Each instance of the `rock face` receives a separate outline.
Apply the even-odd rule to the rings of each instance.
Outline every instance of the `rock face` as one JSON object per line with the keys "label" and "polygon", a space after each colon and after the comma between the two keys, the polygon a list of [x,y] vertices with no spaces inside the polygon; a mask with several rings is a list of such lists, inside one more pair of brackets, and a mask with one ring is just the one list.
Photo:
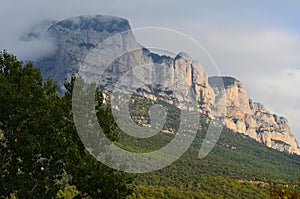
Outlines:
{"label": "rock face", "polygon": [[[55,23],[48,28],[47,32],[49,36],[53,38],[57,46],[57,52],[51,57],[44,58],[37,62],[37,66],[41,69],[42,74],[46,77],[52,77],[59,85],[63,85],[65,78],[69,78],[73,74],[78,72],[79,65],[86,57],[90,49],[95,47],[99,43],[111,36],[119,32],[130,30],[129,22],[125,19],[109,16],[96,15],[94,16],[81,16],[68,19]],[[133,35],[127,37],[135,41]]]}
{"label": "rock face", "polygon": [[[129,70],[137,66],[147,64],[151,64],[154,66],[146,72],[158,77],[156,80],[159,84],[146,86],[139,92],[152,99],[157,99],[157,97],[163,100],[182,108],[186,108],[183,102],[187,101],[186,97],[190,92],[189,88],[178,80],[178,75],[180,75],[182,82],[186,82],[188,86],[193,88],[195,95],[193,100],[197,101],[202,111],[208,113],[212,103],[211,89],[208,85],[208,76],[199,62],[192,60],[189,56],[184,53],[180,53],[174,58],[166,56],[162,56],[152,53],[137,43],[131,31],[128,21],[125,19],[108,16],[97,15],[93,16],[81,16],[57,22],[50,26],[47,31],[49,36],[53,38],[57,45],[57,51],[52,57],[43,58],[37,62],[37,66],[41,71],[44,77],[50,77],[56,81],[62,89],[64,81],[72,75],[80,71],[80,75],[86,80],[93,79],[93,76],[103,72],[103,78],[99,84],[107,89],[112,89],[111,87]],[[86,58],[89,61],[94,59],[86,56],[92,56],[93,51],[105,55],[106,52],[102,52],[99,45],[101,42],[108,43],[105,47],[117,54],[122,52],[122,50],[133,51],[118,57],[109,67],[95,66],[91,63],[87,63]],[[174,83],[176,81],[176,90],[182,92],[174,98],[173,92],[169,90],[168,86]],[[84,62],[84,69],[79,66]],[[123,33],[119,36],[113,36],[118,33]],[[97,62],[102,61],[96,58]],[[105,71],[101,71],[105,67]]]}
{"label": "rock face", "polygon": [[[146,63],[153,66],[145,69],[139,69],[140,77],[154,74],[156,84],[147,84],[137,91],[138,93],[155,101],[159,99],[163,100],[180,108],[187,109],[191,108],[185,104],[189,102],[187,96],[192,96],[192,100],[197,101],[197,110],[210,117],[215,117],[212,110],[217,106],[225,106],[227,111],[223,113],[226,116],[224,120],[225,126],[237,132],[245,134],[258,141],[263,143],[269,147],[285,152],[300,154],[297,142],[295,138],[291,133],[286,119],[270,113],[265,109],[263,105],[251,101],[244,86],[236,79],[229,77],[208,77],[200,63],[194,60],[184,53],[180,53],[175,57],[162,56],[152,53],[137,43],[130,29],[128,21],[124,19],[115,17],[98,15],[94,16],[82,16],[64,20],[53,24],[48,28],[47,32],[55,41],[57,45],[57,51],[53,56],[41,59],[37,64],[41,70],[44,77],[51,77],[62,87],[65,79],[78,72],[81,64],[87,59],[91,51],[98,48],[98,44],[104,41],[117,33],[127,31],[118,38],[114,38],[109,44],[109,50],[117,53],[123,50],[138,49],[130,53],[120,56],[104,69],[102,65],[96,66],[92,63],[81,69],[80,74],[86,79],[93,79],[93,75],[101,72],[104,76],[98,84],[104,88],[109,88],[115,85],[127,72],[137,67]],[[96,61],[102,61],[109,58],[103,56],[101,57],[95,57]],[[170,89],[172,84],[176,85],[175,90],[179,93],[175,97],[174,88]],[[136,82],[131,79],[125,80],[134,86]],[[178,74],[182,78],[178,82]]]}
{"label": "rock face", "polygon": [[[292,153],[300,154],[300,150],[297,143],[295,137],[291,134],[287,119],[282,117],[280,117],[267,111],[263,105],[258,103],[252,102],[252,100],[248,98],[248,95],[246,90],[242,83],[235,79],[230,77],[209,77],[209,81],[211,86],[216,94],[216,97],[222,99],[217,102],[226,104],[227,112],[226,111],[225,124],[226,126],[234,131],[245,134],[258,141],[263,143],[269,147],[276,149],[280,151],[285,151]],[[224,84],[223,88],[219,86],[214,84],[215,79],[219,79],[222,78]]]}

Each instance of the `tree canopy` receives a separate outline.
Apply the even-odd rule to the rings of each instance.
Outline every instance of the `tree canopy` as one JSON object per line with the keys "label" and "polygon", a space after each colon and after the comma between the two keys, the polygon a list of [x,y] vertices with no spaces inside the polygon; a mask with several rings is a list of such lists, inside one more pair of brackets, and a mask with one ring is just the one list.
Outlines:
{"label": "tree canopy", "polygon": [[[55,83],[50,79],[44,81],[39,70],[35,69],[32,62],[23,63],[18,61],[16,57],[4,51],[0,53],[0,127],[1,131],[0,142],[0,176],[0,197],[34,198],[43,198],[47,197],[68,198],[78,197],[83,198],[125,198],[131,191],[128,186],[131,180],[128,176],[123,173],[115,171],[100,163],[86,151],[77,134],[73,121],[71,109],[72,87],[74,79],[65,85],[67,92],[63,95],[57,93]],[[104,128],[110,128],[113,122],[104,120]],[[101,114],[110,114],[107,110],[101,108]]]}

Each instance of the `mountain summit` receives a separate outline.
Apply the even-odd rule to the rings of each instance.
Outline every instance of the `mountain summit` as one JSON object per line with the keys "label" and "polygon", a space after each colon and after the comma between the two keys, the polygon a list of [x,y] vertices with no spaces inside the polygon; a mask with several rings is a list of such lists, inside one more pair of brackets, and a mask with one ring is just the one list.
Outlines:
{"label": "mountain summit", "polygon": [[[184,100],[184,94],[191,88],[195,94],[195,98],[198,103],[201,113],[209,117],[214,117],[212,110],[215,106],[226,105],[227,110],[225,114],[225,126],[232,130],[250,137],[272,148],[290,153],[300,154],[300,149],[295,138],[289,128],[287,119],[271,113],[261,104],[253,102],[249,98],[246,90],[242,83],[235,79],[230,77],[209,77],[199,62],[194,60],[185,53],[180,53],[174,58],[155,54],[144,48],[142,48],[132,54],[123,56],[117,59],[110,67],[105,70],[103,84],[110,82],[115,82],[134,66],[145,63],[149,63],[160,64],[168,67],[168,70],[160,71],[161,77],[170,76],[170,74],[181,73],[186,81],[190,88],[179,88],[182,93],[175,101],[172,91],[168,90],[168,86],[151,85],[140,90],[140,94],[153,100],[163,100],[180,108],[187,109],[190,107],[181,107]],[[57,51],[53,56],[41,58],[37,64],[41,71],[44,77],[52,77],[58,84],[62,88],[65,79],[78,72],[80,64],[84,61],[90,50],[109,37],[127,30],[127,34],[122,37],[122,47],[126,48],[129,46],[140,46],[131,32],[129,22],[125,19],[115,17],[99,15],[93,16],[81,16],[63,20],[55,23],[48,28],[47,33],[55,40],[57,47]],[[86,77],[94,72],[87,67],[85,73]],[[217,84],[221,79],[224,83],[224,87]],[[164,83],[169,84],[167,78]],[[159,70],[157,67],[151,70]]]}
{"label": "mountain summit", "polygon": [[[61,87],[66,79],[64,78],[69,78],[73,74],[78,72],[79,65],[87,55],[90,49],[94,48],[98,44],[107,38],[117,33],[130,30],[129,22],[125,19],[113,16],[95,15],[83,16],[75,17],[57,22],[50,26],[47,31],[48,35],[53,39],[57,46],[57,51],[53,56],[44,58],[37,62],[37,64],[44,77],[52,77]],[[136,39],[132,36],[133,41]]]}

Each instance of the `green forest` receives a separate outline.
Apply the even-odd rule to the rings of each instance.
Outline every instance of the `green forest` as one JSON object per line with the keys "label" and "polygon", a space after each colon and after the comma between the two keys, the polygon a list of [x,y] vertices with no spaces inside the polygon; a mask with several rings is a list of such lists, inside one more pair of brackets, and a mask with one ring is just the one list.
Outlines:
{"label": "green forest", "polygon": [[[133,174],[113,170],[95,159],[86,149],[79,138],[74,123],[72,112],[72,93],[75,77],[65,83],[66,93],[58,93],[56,84],[50,79],[44,79],[32,62],[21,62],[14,56],[3,50],[0,54],[0,153],[0,198],[125,198],[129,199],[138,198],[262,198],[299,198],[300,156],[284,153],[269,148],[246,136],[224,129],[217,144],[211,153],[203,159],[199,159],[198,155],[207,127],[207,118],[201,118],[199,123],[201,127],[192,145],[183,156],[167,167],[157,171],[143,174]],[[155,150],[172,140],[173,134],[160,133],[148,139],[140,139],[127,136],[118,129],[109,107],[102,104],[102,96],[99,89],[94,98],[99,101],[96,109],[99,123],[108,137],[119,146],[130,151],[142,152],[146,150]],[[169,123],[177,123],[176,109],[170,111]],[[146,107],[136,107],[142,111],[148,111]]]}

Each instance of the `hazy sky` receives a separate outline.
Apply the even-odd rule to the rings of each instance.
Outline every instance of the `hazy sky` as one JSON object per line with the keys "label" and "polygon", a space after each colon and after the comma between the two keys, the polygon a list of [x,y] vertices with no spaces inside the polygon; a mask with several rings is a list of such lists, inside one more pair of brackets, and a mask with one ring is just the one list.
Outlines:
{"label": "hazy sky", "polygon": [[248,91],[249,97],[264,104],[270,111],[277,113],[288,118],[293,132],[300,141],[300,123],[298,119],[300,115],[300,68],[300,1],[267,0],[263,1],[254,0],[248,1],[234,0],[204,1],[198,0],[190,1],[168,0],[153,0],[149,1],[133,0],[62,0],[53,0],[49,1],[37,0],[0,0],[1,4],[0,11],[0,49],[6,49],[21,58],[34,58],[36,54],[43,54],[52,46],[48,43],[23,42],[19,40],[20,36],[31,29],[34,25],[45,19],[58,20],[74,16],[92,14],[102,14],[118,16],[127,18],[133,28],[153,26],[173,29],[185,33],[203,45],[214,59],[223,75],[229,75],[237,78],[244,84]]}

